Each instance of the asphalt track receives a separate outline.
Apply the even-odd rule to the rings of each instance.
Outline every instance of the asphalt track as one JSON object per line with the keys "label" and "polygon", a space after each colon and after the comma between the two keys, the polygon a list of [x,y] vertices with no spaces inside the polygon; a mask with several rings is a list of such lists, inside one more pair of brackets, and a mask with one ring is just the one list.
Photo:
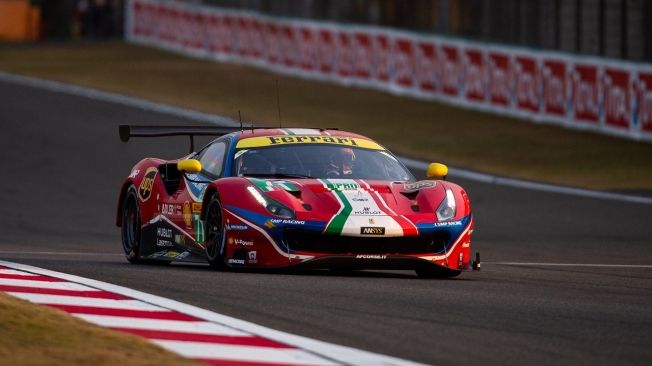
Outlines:
{"label": "asphalt track", "polygon": [[[410,272],[358,272],[336,276],[328,272],[269,273],[215,272],[201,265],[143,266],[129,265],[121,254],[119,231],[114,225],[115,203],[120,183],[135,162],[144,156],[177,157],[186,153],[187,142],[179,138],[143,139],[124,144],[118,140],[117,124],[188,123],[178,117],[0,82],[0,140],[2,163],[0,186],[0,258],[105,281],[170,298],[284,331],[430,364],[546,365],[551,364],[652,364],[652,206],[534,191],[461,180],[474,204],[476,223],[473,248],[483,253],[483,270],[450,280],[419,280]],[[600,266],[558,266],[553,264],[596,264]]]}

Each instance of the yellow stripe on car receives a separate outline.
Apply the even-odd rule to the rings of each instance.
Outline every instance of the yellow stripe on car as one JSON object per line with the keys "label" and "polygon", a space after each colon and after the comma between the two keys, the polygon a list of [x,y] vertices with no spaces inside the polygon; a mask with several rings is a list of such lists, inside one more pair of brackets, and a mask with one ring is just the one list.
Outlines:
{"label": "yellow stripe on car", "polygon": [[284,136],[271,136],[244,138],[238,141],[236,148],[240,149],[244,148],[263,147],[290,144],[332,144],[353,147],[357,147],[375,150],[385,150],[385,148],[373,141],[361,138],[335,136],[319,135],[286,135]]}

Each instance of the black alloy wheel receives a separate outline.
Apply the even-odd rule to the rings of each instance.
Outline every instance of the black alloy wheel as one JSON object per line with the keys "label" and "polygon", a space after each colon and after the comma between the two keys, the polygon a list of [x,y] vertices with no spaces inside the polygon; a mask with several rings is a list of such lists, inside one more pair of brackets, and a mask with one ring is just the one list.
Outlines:
{"label": "black alloy wheel", "polygon": [[206,254],[209,264],[216,269],[224,269],[225,267],[224,259],[225,241],[226,237],[223,222],[222,207],[218,197],[216,195],[211,198],[206,212],[205,223],[205,227],[206,237],[205,242]]}
{"label": "black alloy wheel", "polygon": [[140,256],[140,243],[141,237],[140,214],[136,190],[132,185],[128,190],[122,205],[122,227],[121,232],[123,249],[128,261],[133,264],[142,263],[142,259]]}

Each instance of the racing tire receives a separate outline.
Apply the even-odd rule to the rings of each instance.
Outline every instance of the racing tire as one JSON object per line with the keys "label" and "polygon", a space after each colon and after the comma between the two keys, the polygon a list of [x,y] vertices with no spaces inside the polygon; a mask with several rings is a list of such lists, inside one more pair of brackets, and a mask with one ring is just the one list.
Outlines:
{"label": "racing tire", "polygon": [[450,278],[455,277],[461,274],[461,271],[449,269],[441,267],[425,267],[416,269],[414,270],[419,278],[430,279],[439,279]]}
{"label": "racing tire", "polygon": [[135,188],[132,184],[128,189],[122,204],[122,216],[121,233],[123,249],[127,260],[133,264],[139,264],[144,262],[140,255],[141,233],[140,208],[138,202],[137,193]]}
{"label": "racing tire", "polygon": [[210,200],[205,215],[205,238],[206,257],[211,267],[215,269],[225,269],[224,255],[226,239],[225,226],[223,222],[223,212],[221,203],[216,193]]}

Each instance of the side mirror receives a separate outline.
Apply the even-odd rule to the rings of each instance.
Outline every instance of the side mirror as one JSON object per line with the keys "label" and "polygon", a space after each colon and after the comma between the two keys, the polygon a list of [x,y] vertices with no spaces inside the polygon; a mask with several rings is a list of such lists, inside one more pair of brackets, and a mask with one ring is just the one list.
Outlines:
{"label": "side mirror", "polygon": [[177,169],[182,172],[191,173],[197,173],[201,171],[202,170],[202,166],[200,162],[198,160],[194,159],[188,159],[186,160],[182,160],[177,163]]}
{"label": "side mirror", "polygon": [[428,178],[441,179],[445,179],[448,173],[448,168],[446,165],[439,163],[431,163],[428,167],[427,172],[426,174]]}

